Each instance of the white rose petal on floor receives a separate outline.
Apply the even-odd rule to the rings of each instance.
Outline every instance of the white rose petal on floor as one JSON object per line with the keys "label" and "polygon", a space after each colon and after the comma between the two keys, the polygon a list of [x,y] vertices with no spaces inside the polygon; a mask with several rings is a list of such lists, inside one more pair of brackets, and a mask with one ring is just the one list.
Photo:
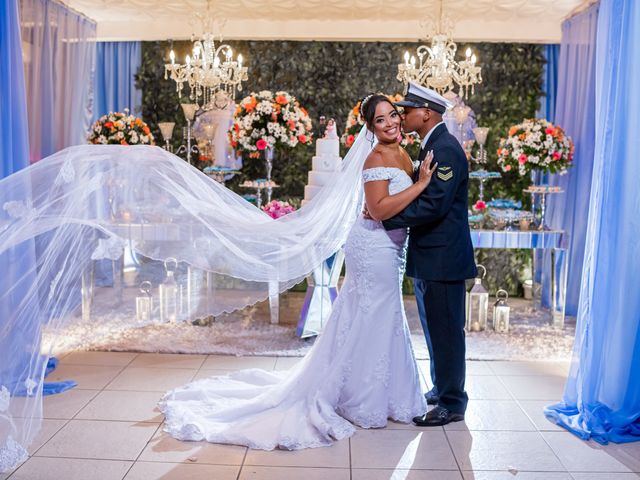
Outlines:
{"label": "white rose petal on floor", "polygon": [[[53,343],[55,352],[75,350],[125,351],[200,354],[223,354],[243,356],[257,355],[298,357],[305,355],[313,344],[314,339],[301,339],[295,336],[295,327],[304,297],[303,293],[289,292],[281,299],[281,323],[277,325],[270,324],[268,310],[265,303],[216,318],[213,322],[202,326],[184,322],[175,324],[156,324],[138,328],[123,328],[103,319],[84,325],[66,329],[54,338],[50,335],[45,335],[46,344]],[[530,301],[519,299],[510,299],[511,311],[511,329],[509,334],[498,334],[490,330],[467,335],[467,360],[542,360],[557,361],[570,359],[575,333],[575,320],[569,318],[564,329],[556,329],[550,325],[551,317],[549,311],[533,307]],[[427,359],[428,355],[413,296],[405,296],[405,306],[412,335],[413,346],[418,359]]]}

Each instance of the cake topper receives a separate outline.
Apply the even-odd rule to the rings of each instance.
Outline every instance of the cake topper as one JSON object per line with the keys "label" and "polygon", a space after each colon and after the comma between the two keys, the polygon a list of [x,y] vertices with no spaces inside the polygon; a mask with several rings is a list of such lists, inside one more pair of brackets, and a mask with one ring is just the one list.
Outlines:
{"label": "cake topper", "polygon": [[332,118],[328,120],[324,136],[324,138],[329,139],[338,139],[336,124],[335,119]]}

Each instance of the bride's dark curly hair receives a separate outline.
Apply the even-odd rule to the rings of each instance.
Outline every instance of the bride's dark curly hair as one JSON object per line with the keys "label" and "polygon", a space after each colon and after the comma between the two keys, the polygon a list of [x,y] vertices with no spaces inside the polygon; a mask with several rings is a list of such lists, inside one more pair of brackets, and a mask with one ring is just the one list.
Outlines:
{"label": "bride's dark curly hair", "polygon": [[380,102],[387,102],[393,107],[396,112],[400,113],[396,106],[384,95],[380,93],[376,93],[365,96],[362,100],[360,106],[360,114],[366,125],[369,131],[373,132],[373,123],[377,106]]}

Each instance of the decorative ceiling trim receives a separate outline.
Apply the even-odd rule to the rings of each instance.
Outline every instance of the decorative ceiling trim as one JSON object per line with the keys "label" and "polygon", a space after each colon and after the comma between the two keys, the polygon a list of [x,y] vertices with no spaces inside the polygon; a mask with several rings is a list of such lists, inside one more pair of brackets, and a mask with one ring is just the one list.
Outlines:
{"label": "decorative ceiling trim", "polygon": [[230,2],[226,0],[65,0],[67,4],[97,21],[99,40],[134,40],[187,39],[194,33],[199,33],[200,25],[195,14],[205,12],[208,1],[217,19],[227,19],[223,32],[224,38],[237,39],[341,40],[392,41],[420,40],[426,37],[425,21],[435,17],[441,5],[444,14],[452,19],[456,26],[454,37],[456,41],[508,41],[554,43],[559,42],[562,22],[568,14],[591,0],[394,0],[393,5],[377,0],[235,0]]}
{"label": "decorative ceiling trim", "polygon": [[[223,31],[225,39],[261,40],[340,41],[417,41],[425,38],[419,21],[332,21],[304,20],[290,21],[252,21],[228,20]],[[475,22],[471,21],[457,21],[453,36],[455,41],[483,42],[560,43],[561,34],[560,24],[553,22],[537,22],[533,25],[527,19],[507,23],[496,21]],[[190,26],[179,22],[163,24],[161,28],[148,21],[131,21],[124,24],[120,22],[102,22],[98,24],[97,35],[99,41],[189,39],[194,31]]]}

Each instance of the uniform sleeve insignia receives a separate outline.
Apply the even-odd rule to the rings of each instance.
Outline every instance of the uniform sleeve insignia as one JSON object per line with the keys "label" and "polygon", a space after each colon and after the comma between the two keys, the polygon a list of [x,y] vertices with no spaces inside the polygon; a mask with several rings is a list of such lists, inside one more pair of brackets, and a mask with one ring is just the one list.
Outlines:
{"label": "uniform sleeve insignia", "polygon": [[453,171],[451,167],[449,166],[441,166],[443,167],[438,167],[436,173],[437,178],[445,182],[450,181],[453,177]]}

